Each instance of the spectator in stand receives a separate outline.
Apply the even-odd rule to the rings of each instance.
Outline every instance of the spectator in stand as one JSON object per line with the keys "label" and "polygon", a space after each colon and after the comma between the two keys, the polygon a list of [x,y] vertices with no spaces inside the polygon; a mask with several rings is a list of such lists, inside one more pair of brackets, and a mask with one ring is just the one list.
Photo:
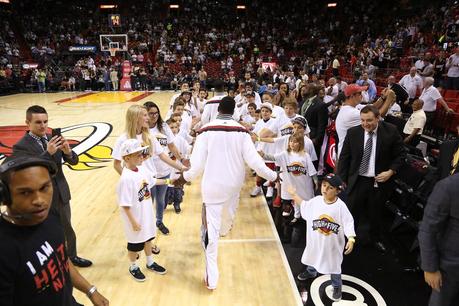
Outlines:
{"label": "spectator in stand", "polygon": [[325,134],[325,130],[327,126],[328,122],[328,112],[327,107],[323,100],[325,93],[323,88],[311,85],[312,86],[311,91],[314,96],[310,103],[303,108],[301,113],[305,118],[309,126],[310,130],[309,136],[313,143],[317,156],[320,156],[320,150]]}
{"label": "spectator in stand", "polygon": [[395,92],[396,98],[396,103],[401,106],[408,100],[408,94],[405,88],[400,85],[401,84],[396,83],[396,78],[393,75],[389,76],[387,80],[388,84],[388,88]]}
{"label": "spectator in stand", "polygon": [[[441,88],[445,88],[447,87],[446,80],[446,62],[445,55],[444,51],[441,51],[437,56],[433,62],[435,74],[434,72],[434,79],[435,81],[434,86],[438,88],[441,87]],[[459,77],[459,72],[458,75]]]}
{"label": "spectator in stand", "polygon": [[46,79],[46,72],[42,69],[40,69],[37,75],[38,89],[39,93],[42,93],[46,91],[46,83],[45,85]]}
{"label": "spectator in stand", "polygon": [[446,63],[447,75],[447,81],[446,88],[449,89],[459,90],[459,47],[455,48],[455,53],[451,55],[448,59]]}
{"label": "spectator in stand", "polygon": [[364,83],[368,83],[368,88],[367,90],[369,98],[369,102],[371,102],[375,99],[377,92],[376,86],[373,80],[369,79],[368,73],[366,72],[364,72],[361,77],[361,79],[356,82],[357,84],[362,86]]}
{"label": "spectator in stand", "polygon": [[454,110],[450,109],[438,90],[438,89],[433,86],[434,80],[432,77],[426,77],[424,81],[424,88],[421,94],[420,98],[424,103],[423,109],[426,115],[427,120],[426,123],[426,128],[432,128],[432,122],[435,117],[435,113],[437,109],[437,103],[441,104],[441,106],[445,109],[447,113],[452,113]]}
{"label": "spectator in stand", "polygon": [[399,82],[400,85],[405,88],[408,93],[409,98],[409,102],[405,104],[405,106],[409,107],[409,103],[412,103],[414,100],[422,90],[423,86],[423,82],[421,77],[416,73],[416,67],[414,66],[410,68],[410,72],[406,75],[402,77],[402,78]]}
{"label": "spectator in stand", "polygon": [[426,123],[426,117],[425,113],[422,108],[423,108],[423,101],[417,98],[412,105],[413,112],[406,123],[403,130],[404,138],[404,143],[411,146],[415,147],[419,144],[421,135],[423,131],[424,127]]}
{"label": "spectator in stand", "polygon": [[344,92],[344,89],[348,86],[347,82],[343,81],[341,77],[339,76],[337,76],[336,79],[336,83],[338,87],[339,91],[340,92]]}
{"label": "spectator in stand", "polygon": [[114,91],[118,91],[118,73],[116,69],[115,68],[111,68],[110,75],[110,79],[112,83],[113,92]]}
{"label": "spectator in stand", "polygon": [[340,63],[338,59],[338,55],[337,57],[336,55],[332,63],[332,70],[333,76],[337,77],[338,75],[339,77],[339,71]]}
{"label": "spectator in stand", "polygon": [[350,84],[345,88],[344,93],[346,97],[344,102],[339,111],[338,115],[336,119],[336,130],[338,138],[338,142],[337,159],[340,155],[348,129],[352,127],[358,126],[361,124],[360,113],[356,107],[362,100],[362,92],[367,88],[354,84]]}
{"label": "spectator in stand", "polygon": [[422,79],[425,80],[426,77],[433,77],[435,72],[433,64],[431,62],[431,53],[427,52],[429,53],[426,53],[424,61],[424,65],[422,69],[419,73]]}

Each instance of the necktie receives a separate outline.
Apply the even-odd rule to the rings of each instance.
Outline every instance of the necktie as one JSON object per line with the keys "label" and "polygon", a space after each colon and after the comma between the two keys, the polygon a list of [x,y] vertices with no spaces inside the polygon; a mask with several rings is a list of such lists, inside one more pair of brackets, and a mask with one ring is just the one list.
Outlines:
{"label": "necktie", "polygon": [[46,138],[44,137],[40,137],[40,141],[42,145],[44,151],[48,150],[47,149],[47,144],[48,142]]}
{"label": "necktie", "polygon": [[452,168],[450,173],[451,175],[455,174],[457,169],[458,169],[459,159],[459,148],[458,148],[455,153],[453,157],[451,165],[452,165]]}
{"label": "necktie", "polygon": [[373,136],[374,132],[373,131],[368,133],[369,136],[367,140],[365,145],[361,163],[359,169],[359,175],[363,175],[364,174],[368,171],[370,160],[372,150],[373,142]]}

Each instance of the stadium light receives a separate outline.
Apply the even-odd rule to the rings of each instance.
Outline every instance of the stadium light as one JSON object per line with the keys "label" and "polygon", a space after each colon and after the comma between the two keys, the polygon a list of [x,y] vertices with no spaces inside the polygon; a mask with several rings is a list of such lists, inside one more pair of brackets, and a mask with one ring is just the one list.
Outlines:
{"label": "stadium light", "polygon": [[246,8],[246,6],[244,5],[238,5],[237,4],[236,9],[243,10],[247,9]]}
{"label": "stadium light", "polygon": [[10,0],[0,0],[0,3],[3,3],[10,4]]}
{"label": "stadium light", "polygon": [[171,9],[179,9],[179,5],[177,4],[172,4],[168,7]]}
{"label": "stadium light", "polygon": [[113,9],[117,8],[117,5],[113,4],[106,4],[104,5],[100,5],[100,9]]}
{"label": "stadium light", "polygon": [[328,2],[327,7],[332,8],[333,7],[337,7],[337,3],[329,3]]}

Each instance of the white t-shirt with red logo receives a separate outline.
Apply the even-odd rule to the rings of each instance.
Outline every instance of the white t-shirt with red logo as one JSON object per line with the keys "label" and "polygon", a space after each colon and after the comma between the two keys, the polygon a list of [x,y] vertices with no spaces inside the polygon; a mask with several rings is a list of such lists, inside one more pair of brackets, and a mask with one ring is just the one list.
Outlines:
{"label": "white t-shirt with red logo", "polygon": [[[150,134],[156,138],[163,149],[163,152],[167,154],[169,153],[168,145],[174,142],[175,137],[167,124],[163,123],[162,128],[162,132],[160,132],[157,126],[150,128]],[[156,177],[161,178],[166,176],[170,174],[170,166],[164,162],[160,158],[158,154],[152,157],[157,173]]]}
{"label": "white t-shirt with red logo", "polygon": [[355,236],[354,223],[353,217],[346,205],[341,199],[337,198],[336,202],[329,204],[325,202],[322,196],[317,196],[308,201],[303,201],[300,206],[302,218],[307,221],[306,240],[307,245],[302,256],[301,262],[306,265],[314,267],[320,274],[340,274],[345,242],[345,237]]}
{"label": "white t-shirt with red logo", "polygon": [[280,166],[281,170],[282,187],[281,190],[281,198],[285,200],[292,200],[291,196],[287,191],[287,186],[293,186],[298,194],[302,199],[309,200],[314,196],[314,187],[312,177],[317,174],[317,172],[312,162],[309,154],[304,152],[300,154],[296,152],[289,152],[285,151],[274,156],[276,164]]}
{"label": "white t-shirt with red logo", "polygon": [[[156,236],[155,216],[154,214],[150,190],[155,185],[156,180],[148,169],[143,166],[139,166],[136,172],[124,167],[118,184],[116,189],[118,201],[120,208],[121,217],[123,222],[126,238],[129,243],[142,243]],[[130,211],[134,218],[141,227],[141,231],[134,231],[131,223],[127,215],[122,207],[130,207]]]}

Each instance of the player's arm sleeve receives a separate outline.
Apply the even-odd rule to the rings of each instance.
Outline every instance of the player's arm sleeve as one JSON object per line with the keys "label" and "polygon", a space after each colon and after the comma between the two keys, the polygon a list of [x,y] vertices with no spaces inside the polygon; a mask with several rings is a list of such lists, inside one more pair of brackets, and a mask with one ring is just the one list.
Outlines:
{"label": "player's arm sleeve", "polygon": [[435,187],[429,198],[425,209],[423,218],[420,225],[418,235],[421,259],[421,267],[423,271],[432,272],[438,271],[440,265],[439,236],[444,230],[449,218],[449,213],[451,209],[452,200],[446,187],[445,181],[440,181]]}
{"label": "player's arm sleeve", "polygon": [[202,134],[197,137],[190,160],[191,168],[187,171],[183,173],[183,175],[186,181],[192,181],[203,172],[207,159],[208,152],[207,143],[207,138],[205,134]]}
{"label": "player's arm sleeve", "polygon": [[201,121],[202,125],[204,125],[210,122],[211,116],[211,109],[210,105],[204,105],[203,114],[202,112]]}
{"label": "player's arm sleeve", "polygon": [[244,141],[243,146],[243,157],[248,166],[254,170],[260,176],[267,180],[272,181],[276,180],[277,176],[277,173],[268,168],[265,164],[263,160],[256,150],[254,145],[249,135],[250,134],[245,134],[243,141]]}

